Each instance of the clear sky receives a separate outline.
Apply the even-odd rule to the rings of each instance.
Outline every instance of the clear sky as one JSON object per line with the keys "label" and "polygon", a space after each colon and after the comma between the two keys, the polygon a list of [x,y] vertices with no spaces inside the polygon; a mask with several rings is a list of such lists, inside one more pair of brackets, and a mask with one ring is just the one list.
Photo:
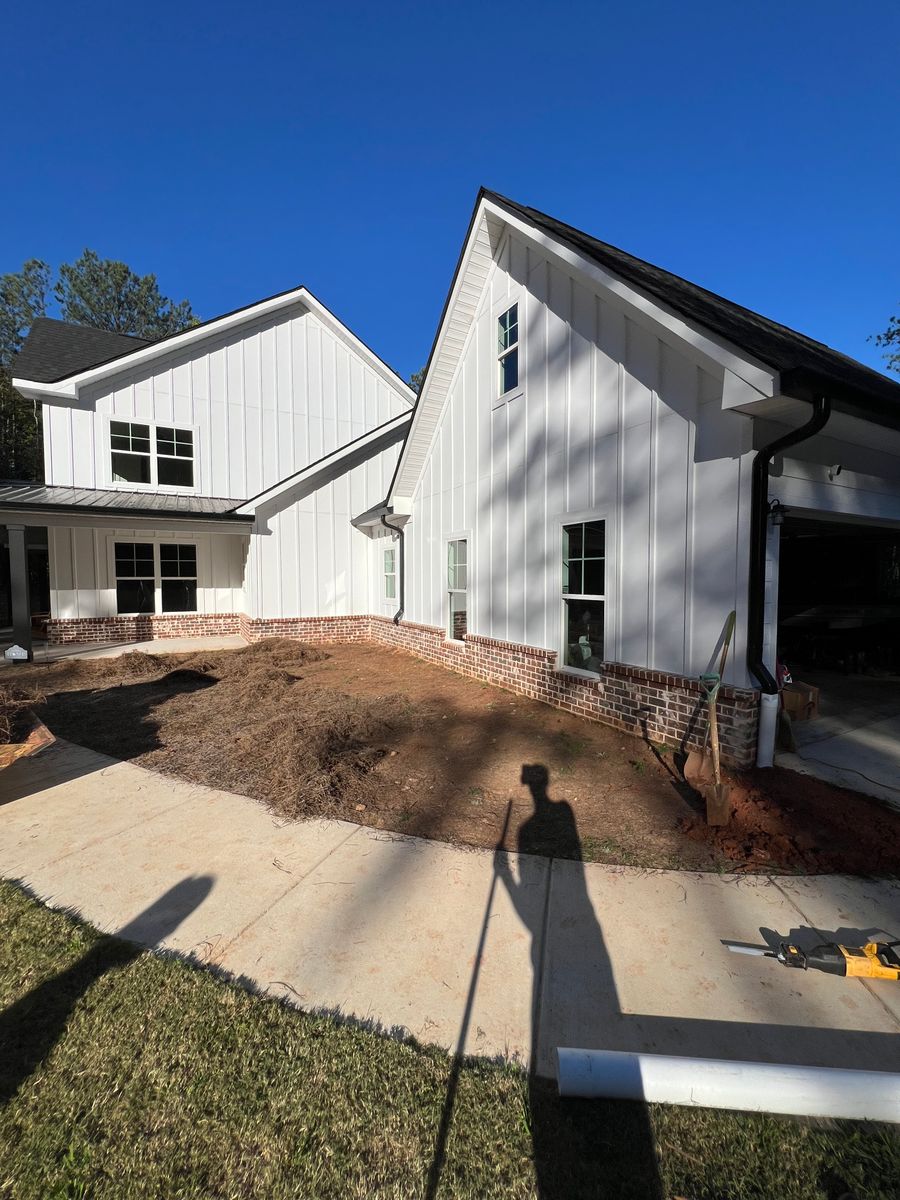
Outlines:
{"label": "clear sky", "polygon": [[478,187],[484,183],[879,367],[883,360],[868,339],[900,308],[900,4],[895,0],[628,1],[547,4],[272,3],[250,0],[148,5],[35,1],[3,8],[4,180],[0,201],[0,272],[18,269],[27,256],[67,262],[86,246],[158,276],[162,290],[207,318],[303,282],[380,355],[406,376],[425,362]]}

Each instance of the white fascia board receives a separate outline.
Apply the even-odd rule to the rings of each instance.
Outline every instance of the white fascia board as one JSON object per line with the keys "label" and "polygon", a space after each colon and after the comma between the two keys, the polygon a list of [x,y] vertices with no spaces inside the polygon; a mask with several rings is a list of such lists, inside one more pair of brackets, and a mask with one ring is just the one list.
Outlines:
{"label": "white fascia board", "polygon": [[490,213],[523,236],[538,245],[551,257],[556,259],[595,287],[599,285],[612,297],[631,310],[629,316],[642,318],[658,333],[662,330],[670,335],[666,340],[682,346],[686,344],[712,363],[731,371],[764,395],[773,395],[778,376],[771,368],[709,334],[654,297],[649,296],[611,272],[564,245],[555,238],[486,199],[483,203]]}
{"label": "white fascia board", "polygon": [[404,435],[412,419],[412,413],[402,413],[387,422],[371,430],[246,501],[234,511],[239,515],[256,515],[261,508],[273,506],[319,476],[328,474],[347,460],[352,460],[355,465],[397,441]]}
{"label": "white fascia board", "polygon": [[312,313],[374,370],[410,405],[414,404],[415,394],[410,387],[344,325],[305,287],[301,287],[188,330],[55,383],[45,383],[15,378],[12,385],[26,398],[64,401],[77,399],[80,388],[96,383],[122,372],[134,369],[165,355],[181,352],[209,338],[219,336],[233,329],[299,303]]}

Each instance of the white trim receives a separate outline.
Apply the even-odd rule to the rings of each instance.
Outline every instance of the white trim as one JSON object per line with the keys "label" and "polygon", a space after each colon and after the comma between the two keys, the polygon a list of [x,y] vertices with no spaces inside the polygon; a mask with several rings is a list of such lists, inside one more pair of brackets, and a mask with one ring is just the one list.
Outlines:
{"label": "white trim", "polygon": [[12,385],[26,398],[76,400],[81,388],[144,365],[166,355],[177,353],[209,338],[217,337],[231,330],[293,305],[302,304],[354,351],[405,401],[412,406],[416,399],[411,387],[345,326],[304,286],[192,328],[100,365],[72,375],[63,380],[49,384],[15,377]]}
{"label": "white trim", "polygon": [[[596,680],[601,677],[601,673],[573,666],[566,661],[568,649],[566,611],[566,600],[583,600],[603,603],[603,662],[612,661],[608,651],[611,642],[609,615],[610,611],[609,568],[611,557],[609,552],[611,523],[605,511],[588,511],[558,514],[554,522],[557,527],[557,546],[558,560],[557,591],[559,602],[559,622],[556,670]],[[604,526],[604,594],[568,593],[563,591],[563,566],[562,543],[563,531],[566,526],[583,525],[592,522],[602,522]]]}
{"label": "white trim", "polygon": [[[200,427],[196,425],[159,422],[119,416],[115,414],[104,414],[105,444],[104,473],[104,489],[175,495],[201,495],[199,461]],[[147,484],[115,480],[112,464],[111,426],[113,422],[125,424],[146,426],[150,430],[151,450],[149,454],[151,479]],[[159,427],[191,432],[193,453],[191,459],[175,457],[175,461],[190,462],[192,466],[193,482],[192,486],[158,484],[158,431]],[[138,454],[132,451],[117,451],[117,453]],[[161,455],[166,459],[173,456]]]}
{"label": "white trim", "polygon": [[246,501],[234,511],[238,515],[254,515],[261,506],[272,504],[310,483],[314,483],[319,474],[326,475],[345,462],[359,456],[362,461],[397,441],[406,430],[412,418],[412,413],[402,413],[334,451]]}
{"label": "white trim", "polygon": [[[107,536],[107,562],[108,576],[115,612],[111,615],[126,617],[201,614],[200,599],[201,587],[199,542],[191,538],[167,538],[152,534],[145,536],[125,536],[112,530]],[[115,543],[126,545],[149,544],[153,545],[153,566],[154,608],[151,613],[118,612],[117,587],[119,580],[115,566]],[[195,609],[169,610],[162,608],[162,581],[178,577],[161,575],[161,545],[190,545],[194,547],[196,576],[183,578],[196,582]],[[148,577],[122,576],[123,580]]]}
{"label": "white trim", "polygon": [[[445,616],[444,627],[444,641],[456,645],[465,645],[464,639],[454,638],[450,632],[452,613],[450,606],[450,595],[462,593],[466,598],[466,631],[468,635],[471,618],[471,604],[470,571],[472,559],[470,552],[472,541],[470,531],[447,534],[444,539],[444,571],[443,588]],[[451,543],[462,541],[466,544],[466,588],[451,588],[449,584],[449,547]]]}

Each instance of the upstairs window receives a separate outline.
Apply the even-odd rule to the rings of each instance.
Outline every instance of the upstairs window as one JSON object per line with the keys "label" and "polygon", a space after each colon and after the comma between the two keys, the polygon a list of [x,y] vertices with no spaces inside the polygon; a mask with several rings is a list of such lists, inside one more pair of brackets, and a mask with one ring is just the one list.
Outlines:
{"label": "upstairs window", "polygon": [[384,550],[383,563],[384,589],[384,597],[388,600],[394,600],[396,597],[396,549],[392,547]]}
{"label": "upstairs window", "polygon": [[114,421],[111,424],[111,448],[112,474],[114,482],[126,482],[144,484],[151,484],[151,441],[149,425]]}
{"label": "upstairs window", "polygon": [[562,558],[564,646],[564,662],[568,666],[600,674],[604,651],[605,576],[605,521],[587,521],[563,526]]}
{"label": "upstairs window", "polygon": [[455,539],[448,542],[448,578],[449,610],[448,637],[454,640],[463,640],[467,632],[467,539]]}
{"label": "upstairs window", "polygon": [[518,352],[519,342],[518,304],[514,304],[498,317],[498,363],[499,395],[502,396],[518,387],[519,377],[519,356]]}
{"label": "upstairs window", "polygon": [[113,420],[110,425],[111,465],[113,482],[151,486],[192,488],[194,484],[194,453],[193,434],[192,430]]}

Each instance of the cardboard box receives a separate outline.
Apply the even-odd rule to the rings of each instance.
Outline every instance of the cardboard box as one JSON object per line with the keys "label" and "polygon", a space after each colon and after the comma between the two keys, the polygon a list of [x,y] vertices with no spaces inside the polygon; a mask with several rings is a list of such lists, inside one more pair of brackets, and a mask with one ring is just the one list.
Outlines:
{"label": "cardboard box", "polygon": [[819,697],[819,689],[812,685],[798,681],[791,683],[785,684],[782,690],[782,700],[784,708],[794,722],[812,719],[818,715]]}

